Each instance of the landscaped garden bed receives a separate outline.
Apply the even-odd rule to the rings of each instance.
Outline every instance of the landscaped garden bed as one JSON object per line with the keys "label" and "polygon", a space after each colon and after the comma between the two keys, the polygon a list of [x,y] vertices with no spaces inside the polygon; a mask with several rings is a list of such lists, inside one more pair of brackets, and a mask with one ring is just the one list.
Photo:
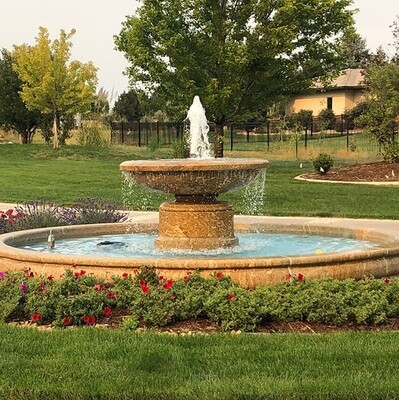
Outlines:
{"label": "landscaped garden bed", "polygon": [[13,323],[66,328],[71,326],[98,325],[131,330],[148,329],[176,332],[248,331],[255,332],[280,332],[292,331],[319,332],[354,329],[368,330],[373,329],[396,328],[399,315],[399,280],[366,278],[359,281],[349,279],[342,281],[330,279],[308,280],[301,274],[294,276],[287,274],[287,281],[281,284],[260,286],[250,290],[233,283],[229,277],[218,272],[206,279],[198,273],[190,274],[176,281],[157,275],[153,268],[143,268],[134,275],[124,274],[107,281],[88,274],[74,265],[60,277],[37,275],[28,270],[24,272],[0,272],[0,320]]}

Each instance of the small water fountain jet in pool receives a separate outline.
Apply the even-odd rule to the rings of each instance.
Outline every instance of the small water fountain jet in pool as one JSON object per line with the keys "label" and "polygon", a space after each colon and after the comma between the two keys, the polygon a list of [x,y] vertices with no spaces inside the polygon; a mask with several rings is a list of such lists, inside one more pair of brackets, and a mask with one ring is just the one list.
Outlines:
{"label": "small water fountain jet in pool", "polygon": [[217,200],[220,194],[243,187],[258,176],[259,172],[267,168],[269,163],[265,160],[255,159],[211,159],[209,155],[208,127],[204,109],[197,95],[186,116],[190,121],[190,153],[195,158],[166,160],[150,160],[126,161],[120,164],[120,168],[127,178],[140,185],[156,191],[173,194],[176,199],[172,202],[164,202],[159,209],[159,235],[156,241],[156,247],[160,249],[176,249],[207,250],[238,245],[238,240],[234,234],[233,209],[230,203]]}

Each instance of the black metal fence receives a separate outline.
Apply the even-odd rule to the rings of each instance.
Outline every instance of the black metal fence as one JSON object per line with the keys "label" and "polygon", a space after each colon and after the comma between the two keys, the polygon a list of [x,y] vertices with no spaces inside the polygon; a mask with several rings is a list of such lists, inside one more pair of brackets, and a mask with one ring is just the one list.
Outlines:
{"label": "black metal fence", "polygon": [[[357,126],[353,121],[347,119],[343,116],[339,116],[327,124],[318,117],[313,117],[301,126],[295,125],[291,121],[282,119],[271,119],[261,123],[231,123],[226,125],[224,131],[224,148],[231,151],[236,150],[242,151],[251,150],[265,150],[270,151],[279,146],[294,146],[297,153],[301,147],[305,149],[316,141],[326,146],[338,146],[342,149],[378,152],[379,148],[375,140],[369,135],[364,134],[361,126]],[[182,138],[184,131],[187,127],[184,122],[111,122],[111,143],[140,146],[169,147]],[[214,124],[210,123],[209,138],[210,143],[214,142],[215,128]],[[399,124],[397,124],[394,134],[397,136]]]}

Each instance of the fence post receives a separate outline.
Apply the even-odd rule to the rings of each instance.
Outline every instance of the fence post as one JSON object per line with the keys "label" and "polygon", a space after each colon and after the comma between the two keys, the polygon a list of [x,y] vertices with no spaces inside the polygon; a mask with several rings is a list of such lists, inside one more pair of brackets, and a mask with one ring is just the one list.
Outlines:
{"label": "fence post", "polygon": [[349,128],[346,132],[346,141],[347,153],[349,150]]}
{"label": "fence post", "polygon": [[345,115],[341,114],[341,133],[342,137],[344,133],[344,116]]}
{"label": "fence post", "polygon": [[268,120],[267,123],[267,130],[266,128],[267,136],[267,149],[269,152],[270,144],[270,120]]}
{"label": "fence post", "polygon": [[159,121],[156,121],[156,131],[157,139],[158,147],[160,143],[159,128]]}
{"label": "fence post", "polygon": [[231,124],[230,129],[230,151],[233,151],[233,136],[234,132],[232,131],[234,131],[233,124]]}
{"label": "fence post", "polygon": [[138,147],[141,147],[141,124],[139,119],[138,124]]}
{"label": "fence post", "polygon": [[310,134],[311,138],[313,137],[314,123],[314,118],[312,115],[310,126]]}
{"label": "fence post", "polygon": [[307,148],[308,132],[308,128],[306,125],[305,127],[305,135],[304,146],[306,150]]}
{"label": "fence post", "polygon": [[121,135],[121,143],[124,144],[124,124],[122,120],[121,122],[121,131],[120,129]]}

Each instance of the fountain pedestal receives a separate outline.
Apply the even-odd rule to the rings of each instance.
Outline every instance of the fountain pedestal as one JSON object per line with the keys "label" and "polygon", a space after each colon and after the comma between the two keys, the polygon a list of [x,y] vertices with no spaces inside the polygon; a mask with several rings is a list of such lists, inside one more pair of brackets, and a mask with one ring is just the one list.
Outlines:
{"label": "fountain pedestal", "polygon": [[159,236],[156,241],[156,247],[163,249],[174,249],[209,250],[224,247],[231,247],[238,244],[238,240],[234,235],[233,210],[229,203],[216,200],[219,194],[243,187],[256,177],[260,171],[268,167],[268,161],[255,159],[174,159],[172,160],[148,160],[126,161],[120,164],[120,168],[127,178],[140,185],[156,191],[173,194],[177,201],[161,204],[159,211]]}
{"label": "fountain pedestal", "polygon": [[217,202],[209,204],[203,203],[190,203],[175,202],[171,203],[163,203],[159,209],[159,235],[155,243],[156,247],[162,249],[179,249],[202,250],[210,250],[225,247],[231,247],[238,244],[238,240],[234,235],[234,226],[233,219],[234,215],[232,206],[226,202]]}

